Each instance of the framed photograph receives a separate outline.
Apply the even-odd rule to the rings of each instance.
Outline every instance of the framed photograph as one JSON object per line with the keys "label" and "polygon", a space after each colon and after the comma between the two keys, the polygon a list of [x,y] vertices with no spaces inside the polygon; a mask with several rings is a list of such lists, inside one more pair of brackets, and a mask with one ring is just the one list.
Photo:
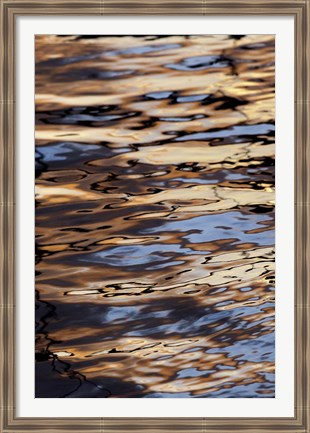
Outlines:
{"label": "framed photograph", "polygon": [[1,433],[30,431],[98,433],[153,432],[279,432],[310,433],[309,308],[309,102],[309,5],[307,1],[229,1],[89,1],[1,0],[1,136],[0,145],[1,189],[1,315]]}

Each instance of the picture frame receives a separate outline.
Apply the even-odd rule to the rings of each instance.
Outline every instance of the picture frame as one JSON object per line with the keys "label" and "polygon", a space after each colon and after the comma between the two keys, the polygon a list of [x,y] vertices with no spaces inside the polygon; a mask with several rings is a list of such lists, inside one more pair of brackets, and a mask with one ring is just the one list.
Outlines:
{"label": "picture frame", "polygon": [[[0,396],[1,416],[0,431],[4,433],[13,432],[25,432],[31,430],[62,433],[69,432],[124,433],[128,431],[165,433],[172,432],[197,432],[202,433],[239,431],[268,433],[272,431],[302,433],[310,432],[310,373],[309,362],[310,356],[309,247],[310,243],[309,218],[310,194],[308,172],[310,166],[309,146],[310,142],[309,113],[310,89],[309,69],[310,63],[309,0],[288,1],[282,0],[241,0],[237,2],[233,0],[191,1],[155,1],[75,0],[66,1],[62,0],[1,0],[1,7],[0,51],[1,79],[0,96],[1,100],[0,127],[0,165],[1,169],[0,210],[1,231],[0,235],[1,289],[0,296],[1,346],[0,369],[1,397]],[[74,15],[93,16],[137,15],[141,16],[152,15],[192,16],[227,15],[232,16],[263,15],[274,16],[289,15],[294,17],[295,31],[295,212],[295,395],[295,417],[267,418],[250,418],[246,416],[238,418],[189,417],[171,418],[145,418],[142,413],[140,418],[89,418],[85,417],[67,418],[24,418],[16,416],[16,377],[15,373],[16,317],[16,232],[15,228],[16,214],[16,170],[15,165],[16,149],[15,145],[16,107],[15,64],[16,44],[15,25],[17,17],[23,15],[45,15],[68,16]]]}

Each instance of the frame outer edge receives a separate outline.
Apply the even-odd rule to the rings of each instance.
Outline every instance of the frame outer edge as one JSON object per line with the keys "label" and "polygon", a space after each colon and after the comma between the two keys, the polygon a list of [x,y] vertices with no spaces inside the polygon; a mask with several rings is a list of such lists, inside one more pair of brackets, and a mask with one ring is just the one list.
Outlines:
{"label": "frame outer edge", "polygon": [[310,77],[310,39],[309,28],[310,16],[309,1],[303,5],[302,11],[297,18],[296,34],[295,91],[295,173],[296,178],[295,189],[295,198],[296,202],[295,209],[295,393],[296,415],[303,427],[305,432],[309,433],[310,403],[310,371],[309,367],[310,353],[310,307],[309,284],[310,232],[309,228],[310,194],[309,180],[310,166],[310,130],[309,126],[310,122],[310,87],[309,83]]}
{"label": "frame outer edge", "polygon": [[[57,0],[53,1],[39,0],[3,0],[1,4],[0,65],[2,76],[0,87],[1,106],[0,111],[0,167],[2,178],[0,189],[0,220],[1,224],[0,239],[0,250],[6,253],[0,256],[1,276],[1,291],[0,295],[1,307],[1,352],[6,355],[0,358],[1,391],[0,395],[1,415],[0,433],[15,432],[43,431],[53,433],[79,431],[77,432],[120,433],[132,431],[154,433],[202,431],[200,433],[215,432],[226,432],[239,429],[246,429],[252,433],[276,431],[279,433],[288,431],[309,433],[309,392],[310,386],[308,361],[310,357],[310,334],[306,331],[310,330],[308,267],[310,232],[307,225],[309,221],[310,191],[307,173],[310,168],[309,149],[309,105],[310,95],[309,91],[310,41],[307,23],[310,22],[309,5],[308,1],[273,0],[269,2],[256,0],[235,2],[231,0],[224,0],[220,3],[215,0],[211,4],[204,0],[196,3],[197,9],[203,5],[203,14],[221,14],[228,6],[245,9],[239,13],[262,14],[269,10],[269,14],[288,13],[285,7],[294,5],[299,12],[297,31],[298,43],[296,51],[296,122],[297,152],[296,173],[302,173],[302,182],[296,186],[296,227],[301,227],[297,241],[297,246],[299,255],[297,273],[301,278],[297,280],[300,288],[296,293],[297,329],[301,330],[296,345],[296,364],[298,388],[296,395],[296,418],[290,421],[286,418],[271,419],[237,419],[233,426],[230,419],[208,419],[198,418],[156,419],[139,418],[129,425],[131,419],[91,418],[16,418],[13,410],[14,384],[9,379],[13,377],[14,327],[14,294],[12,288],[14,284],[14,208],[14,88],[15,80],[12,74],[14,62],[14,14],[44,14],[79,15],[110,14],[108,5],[117,4],[112,0],[103,0],[88,2],[84,0]],[[148,6],[144,14],[181,14],[174,8],[180,5],[175,1],[163,0],[152,3],[151,9],[149,1],[143,3],[136,0],[137,6]],[[125,8],[128,15],[134,15],[130,9],[130,1],[119,0],[119,8],[110,9],[112,14],[122,14]],[[196,14],[188,8],[186,14]]]}
{"label": "frame outer edge", "polygon": [[1,46],[0,53],[1,82],[0,87],[0,163],[1,176],[0,197],[0,249],[4,253],[0,255],[0,309],[1,349],[0,365],[1,385],[0,402],[1,410],[0,423],[1,431],[5,431],[13,414],[14,384],[14,369],[13,365],[14,357],[14,261],[14,137],[14,77],[12,73],[14,66],[14,55],[12,39],[13,32],[7,27],[12,23],[7,4],[0,3],[1,30],[0,41]]}

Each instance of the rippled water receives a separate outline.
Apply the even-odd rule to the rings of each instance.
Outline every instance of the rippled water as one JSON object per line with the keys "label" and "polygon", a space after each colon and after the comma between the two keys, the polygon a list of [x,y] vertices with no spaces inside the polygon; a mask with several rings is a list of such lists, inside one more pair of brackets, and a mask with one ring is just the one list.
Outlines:
{"label": "rippled water", "polygon": [[269,35],[225,36],[108,36],[36,36],[36,397],[146,398],[181,397],[274,397],[274,37]]}

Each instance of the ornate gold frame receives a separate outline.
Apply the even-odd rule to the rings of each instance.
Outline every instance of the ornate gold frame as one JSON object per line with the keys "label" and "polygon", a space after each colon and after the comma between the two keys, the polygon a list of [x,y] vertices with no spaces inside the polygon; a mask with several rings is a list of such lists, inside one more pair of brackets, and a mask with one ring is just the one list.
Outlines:
{"label": "ornate gold frame", "polygon": [[[134,432],[163,433],[174,432],[203,433],[239,431],[253,433],[285,432],[310,433],[310,288],[309,284],[310,272],[310,220],[309,216],[310,196],[310,188],[308,176],[310,169],[310,76],[309,72],[310,60],[310,10],[309,0],[132,0],[1,0],[0,49],[0,66],[1,70],[0,91],[0,223],[0,321],[1,325],[0,368],[0,404],[1,410],[0,433],[25,433],[32,430],[40,432],[59,433],[72,432],[117,433]],[[211,15],[290,15],[294,17],[295,29],[295,415],[291,418],[203,418],[25,418],[16,418],[15,407],[16,398],[15,385],[15,241],[15,57],[15,18],[20,15],[48,15],[85,15],[89,16],[112,15],[188,15],[196,16]]]}

